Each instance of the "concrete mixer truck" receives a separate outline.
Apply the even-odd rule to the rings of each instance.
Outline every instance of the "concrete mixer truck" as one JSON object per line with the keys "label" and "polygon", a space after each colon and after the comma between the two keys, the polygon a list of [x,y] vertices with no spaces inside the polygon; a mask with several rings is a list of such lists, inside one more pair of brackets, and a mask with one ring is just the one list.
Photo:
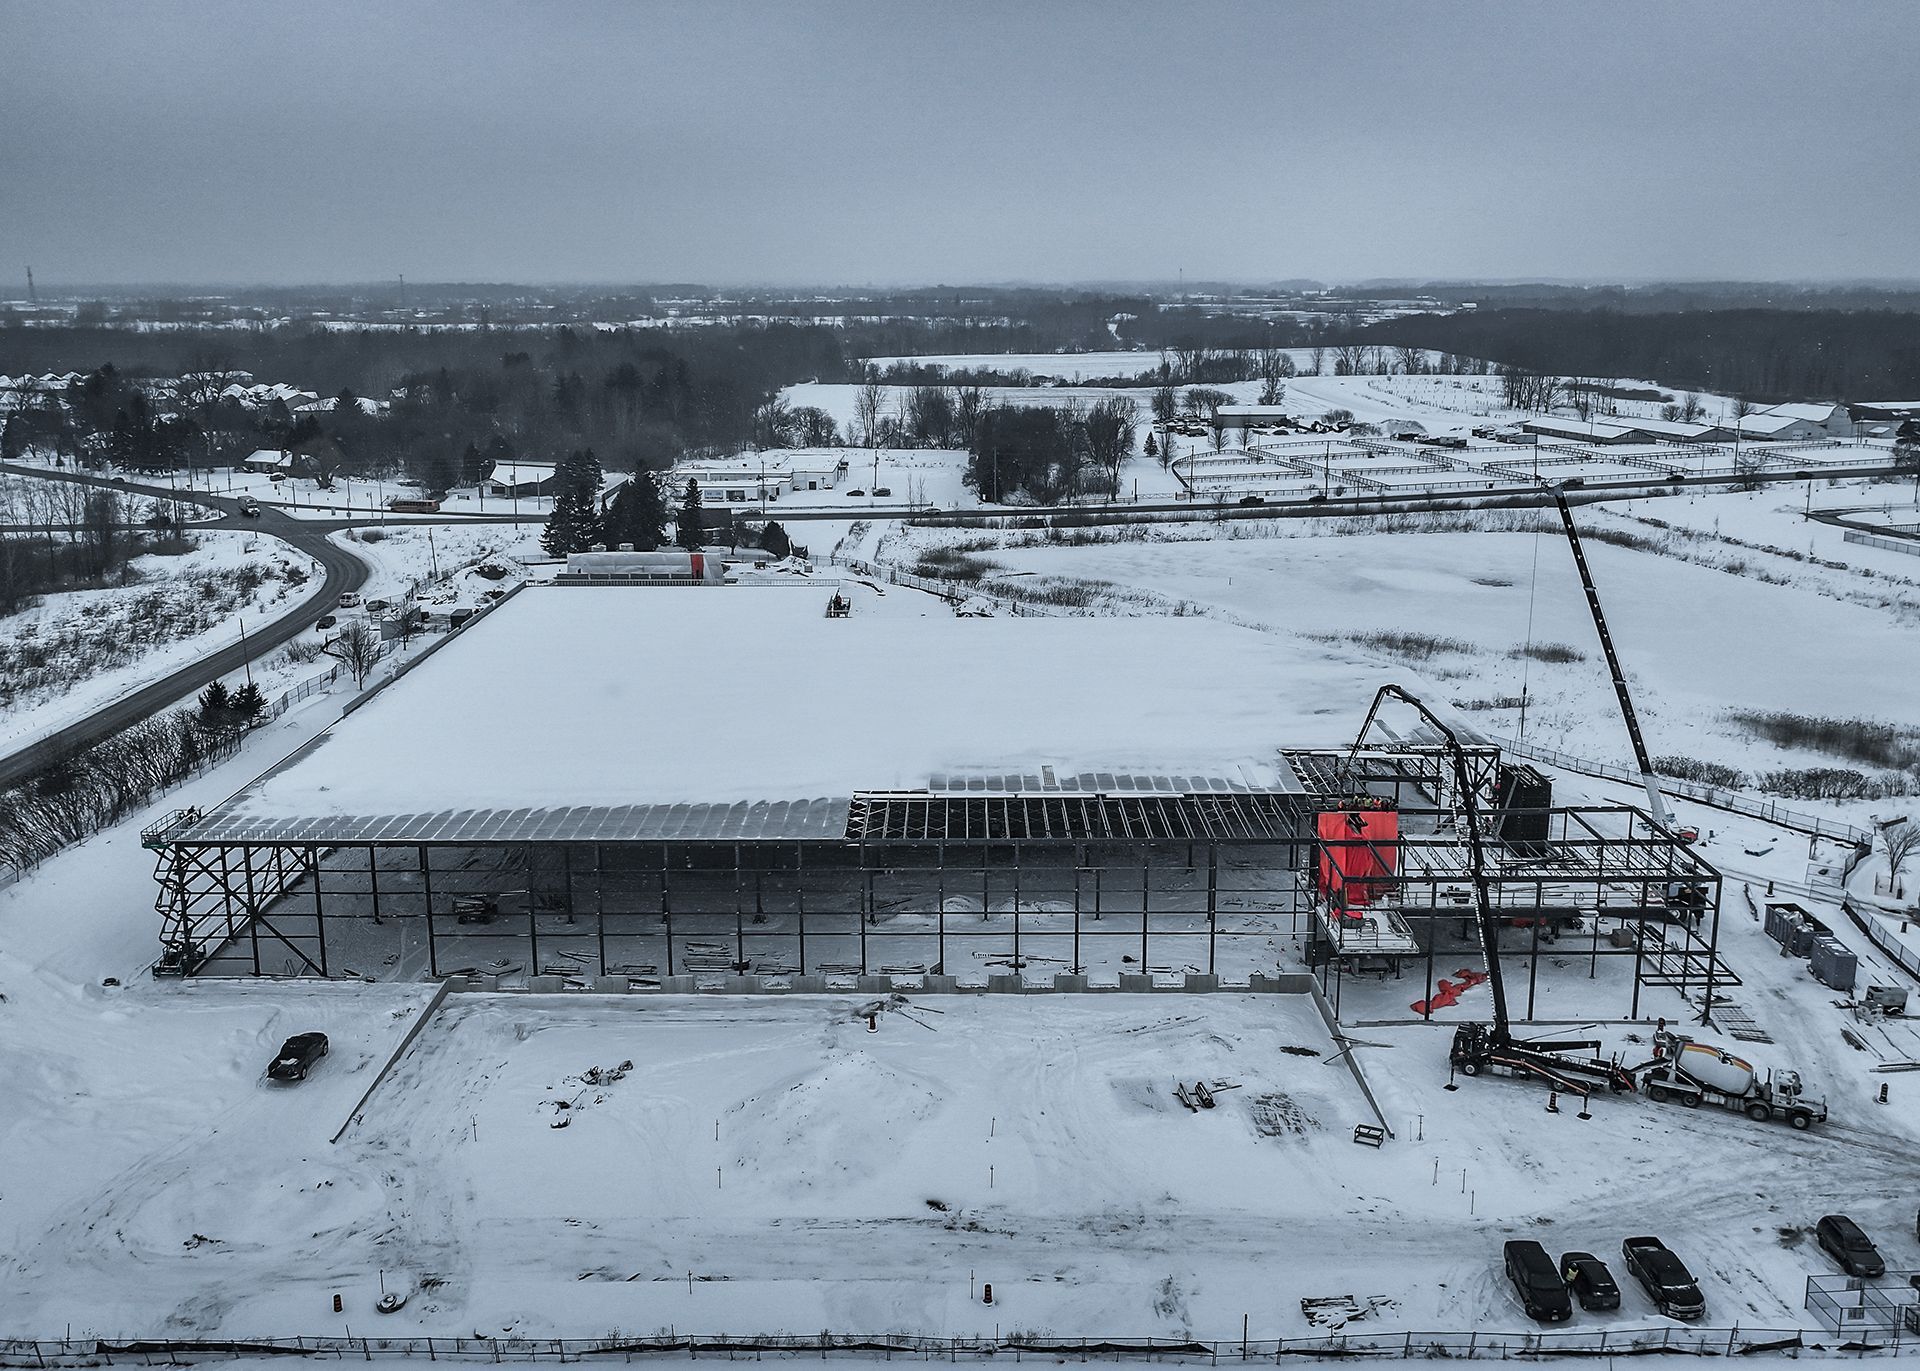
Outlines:
{"label": "concrete mixer truck", "polygon": [[1673,1101],[1693,1108],[1705,1103],[1743,1113],[1756,1120],[1783,1118],[1794,1128],[1803,1130],[1828,1116],[1824,1102],[1805,1099],[1799,1073],[1789,1070],[1769,1071],[1764,1077],[1748,1062],[1717,1045],[1701,1042],[1661,1027],[1653,1036],[1655,1057],[1633,1071],[1648,1099],[1656,1102]]}

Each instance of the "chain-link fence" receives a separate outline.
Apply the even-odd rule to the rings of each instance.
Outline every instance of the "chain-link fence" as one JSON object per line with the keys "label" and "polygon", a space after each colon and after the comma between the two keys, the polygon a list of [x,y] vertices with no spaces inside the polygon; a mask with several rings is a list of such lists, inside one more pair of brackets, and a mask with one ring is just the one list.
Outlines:
{"label": "chain-link fence", "polygon": [[[309,1337],[214,1341],[19,1340],[0,1342],[0,1366],[46,1368],[91,1365],[179,1365],[208,1360],[297,1355],[322,1358],[407,1357],[497,1362],[568,1361],[669,1357],[748,1359],[847,1356],[953,1361],[1032,1356],[1058,1360],[1161,1360],[1191,1362],[1280,1362],[1290,1359],[1515,1359],[1671,1354],[1729,1356],[1769,1353],[1901,1351],[1899,1329],[1871,1341],[1827,1340],[1801,1329],[1697,1328],[1671,1325],[1647,1329],[1592,1329],[1514,1333],[1476,1332],[1342,1332],[1290,1339],[1067,1338],[1044,1335],[944,1338],[902,1334],[690,1335],[598,1339]],[[1920,1340],[1909,1334],[1903,1346],[1910,1351]]]}

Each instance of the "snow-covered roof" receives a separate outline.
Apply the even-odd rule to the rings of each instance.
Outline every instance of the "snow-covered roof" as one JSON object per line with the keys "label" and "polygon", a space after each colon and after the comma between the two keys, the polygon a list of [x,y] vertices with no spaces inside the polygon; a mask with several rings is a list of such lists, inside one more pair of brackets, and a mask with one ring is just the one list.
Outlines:
{"label": "snow-covered roof", "polygon": [[1820,424],[1821,420],[1770,411],[1765,411],[1742,417],[1736,426],[1742,433],[1769,434],[1781,432],[1797,424],[1806,423]]}
{"label": "snow-covered roof", "polygon": [[557,468],[551,464],[524,462],[497,463],[487,478],[490,483],[506,486],[516,486],[539,484],[553,479]]}
{"label": "snow-covered roof", "polygon": [[243,461],[243,465],[255,467],[264,467],[268,466],[287,467],[293,463],[293,453],[284,450],[268,449],[259,449],[249,454]]}
{"label": "snow-covered roof", "polygon": [[[829,621],[816,598],[785,585],[708,587],[536,587],[521,591],[218,810],[192,837],[225,834],[319,840],[349,832],[366,839],[483,832],[494,839],[562,835],[570,814],[608,841],[631,836],[647,807],[692,806],[754,819],[763,833],[777,805],[813,826],[857,795],[1023,778],[1035,790],[1106,781],[1116,790],[1295,791],[1299,784],[1276,749],[1350,734],[1371,691],[1371,674],[1276,637],[1201,617],[960,619],[931,598],[926,616],[871,614]],[[754,673],[720,672],[685,680],[683,664],[709,654],[720,643],[781,663],[777,693]],[[1028,692],[1017,710],[1005,709],[1005,681],[1066,667],[1103,688]],[[473,730],[480,721],[505,722],[476,747]]]}
{"label": "snow-covered roof", "polygon": [[1769,416],[1782,416],[1822,424],[1829,422],[1837,415],[1844,420],[1846,414],[1840,406],[1833,404],[1789,403],[1773,406],[1760,413]]}
{"label": "snow-covered roof", "polygon": [[1287,408],[1283,405],[1243,404],[1221,405],[1215,412],[1219,417],[1245,418],[1256,421],[1263,420],[1281,419],[1289,417]]}

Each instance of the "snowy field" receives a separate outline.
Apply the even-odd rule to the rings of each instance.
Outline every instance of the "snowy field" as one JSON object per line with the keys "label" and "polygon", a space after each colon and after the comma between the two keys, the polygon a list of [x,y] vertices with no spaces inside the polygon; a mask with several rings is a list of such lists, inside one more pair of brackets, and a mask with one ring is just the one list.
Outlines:
{"label": "snowy field", "polygon": [[196,546],[180,556],[141,556],[130,564],[136,580],[127,586],[49,594],[33,607],[0,619],[0,747],[19,745],[65,725],[215,649],[237,643],[243,625],[260,625],[312,597],[322,583],[318,563],[277,540],[259,534],[202,530],[189,535]]}
{"label": "snowy field", "polygon": [[[999,568],[1003,586],[1018,595],[1023,577],[1093,583],[1120,610],[1187,605],[1284,634],[1308,650],[1335,652],[1422,681],[1436,698],[1461,706],[1478,728],[1514,736],[1523,686],[1529,698],[1527,739],[1580,755],[1626,760],[1626,740],[1569,550],[1550,511],[1474,518],[1492,531],[1388,532],[1392,527],[1460,529],[1453,516],[1397,521],[1320,520],[1074,531],[1090,545],[1048,544],[1044,534],[915,529],[882,545],[883,559],[909,563],[930,543],[960,544]],[[1920,725],[1920,697],[1906,687],[1920,669],[1920,569],[1911,558],[1843,542],[1840,529],[1798,519],[1797,490],[1692,496],[1579,508],[1588,554],[1652,749],[1746,766],[1819,764],[1814,756],[1755,757],[1753,737],[1726,718],[1735,709],[1781,710]],[[1615,546],[1594,535],[1610,532],[1646,539],[1646,548]],[[1680,537],[1642,521],[1651,518],[1699,533]]]}
{"label": "snowy field", "polygon": [[[1443,1030],[1368,1028],[1362,1057],[1397,1138],[1379,1151],[1353,1146],[1353,1125],[1374,1120],[1307,999],[1297,996],[929,997],[865,1020],[858,998],[453,999],[334,1148],[328,1139],[421,1004],[423,990],[200,985],[89,994],[86,1054],[111,1053],[125,1067],[54,1117],[35,1104],[6,1136],[11,1159],[46,1181],[13,1199],[0,1291],[16,1328],[106,1335],[319,1334],[366,1327],[382,1281],[413,1296],[380,1333],[903,1330],[919,1333],[1233,1337],[1306,1335],[1303,1298],[1380,1298],[1369,1329],[1520,1329],[1526,1322],[1498,1268],[1499,1242],[1514,1235],[1616,1255],[1622,1236],[1662,1231],[1700,1277],[1715,1326],[1797,1327],[1804,1275],[1829,1268],[1802,1231],[1819,1213],[1845,1207],[1883,1240],[1891,1264],[1912,1265],[1913,1109],[1868,1104],[1869,1080],[1821,1080],[1854,1122],[1810,1135],[1623,1097],[1549,1115],[1536,1088],[1487,1079],[1447,1093]],[[335,1050],[307,1084],[273,1089],[258,1076],[280,1035],[316,1026],[332,1034]],[[49,1043],[40,1055],[11,1054],[10,1098],[42,1102],[90,1064]],[[1783,1050],[1811,1072],[1848,1052],[1830,1025],[1808,1022]],[[1578,1315],[1578,1326],[1646,1327],[1664,1322],[1630,1284],[1618,1315]],[[1199,1080],[1217,1090],[1215,1110],[1189,1114],[1171,1092]],[[997,1302],[985,1308],[970,1287],[991,1281]]]}

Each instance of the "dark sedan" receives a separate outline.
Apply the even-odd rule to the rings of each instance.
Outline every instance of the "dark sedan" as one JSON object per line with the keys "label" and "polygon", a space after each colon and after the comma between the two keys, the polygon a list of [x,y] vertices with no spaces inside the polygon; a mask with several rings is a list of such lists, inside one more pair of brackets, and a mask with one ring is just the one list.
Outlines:
{"label": "dark sedan", "polygon": [[1592,1312],[1617,1310],[1621,1303],[1621,1292],[1610,1270],[1604,1262],[1591,1253],[1574,1251],[1563,1254],[1560,1264],[1561,1275],[1583,1310]]}
{"label": "dark sedan", "polygon": [[268,1078],[278,1081],[303,1081],[319,1060],[328,1054],[329,1046],[327,1036],[319,1032],[309,1032],[296,1035],[287,1040],[267,1070]]}

